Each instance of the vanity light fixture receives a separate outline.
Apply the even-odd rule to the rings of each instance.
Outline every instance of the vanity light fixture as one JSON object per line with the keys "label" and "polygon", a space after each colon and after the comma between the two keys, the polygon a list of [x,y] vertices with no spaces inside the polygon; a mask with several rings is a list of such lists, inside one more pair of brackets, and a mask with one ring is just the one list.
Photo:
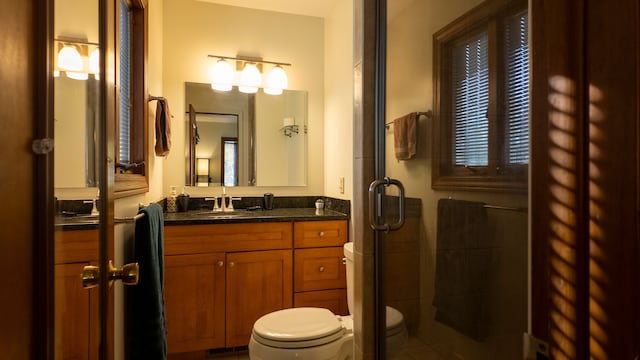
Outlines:
{"label": "vanity light fixture", "polygon": [[94,77],[98,80],[99,78],[100,66],[100,59],[99,48],[96,48],[90,53],[89,58],[89,62],[88,66],[89,70],[89,73],[94,75]]}
{"label": "vanity light fixture", "polygon": [[285,71],[280,65],[276,65],[270,72],[267,78],[266,88],[264,88],[264,92],[271,95],[281,95],[284,89],[288,88],[288,79]]}
{"label": "vanity light fixture", "polygon": [[[209,55],[207,57],[218,58],[218,60],[214,65],[212,72],[211,85],[214,90],[225,91],[230,91],[233,85],[237,85],[240,92],[248,93],[256,93],[261,86],[266,94],[275,95],[280,95],[284,89],[288,88],[288,81],[286,73],[282,66],[292,66],[288,63],[278,62],[262,60],[261,58],[245,57],[231,57],[215,55]],[[267,77],[266,82],[263,86],[262,77],[262,68],[263,64],[274,65]],[[234,74],[233,69],[227,60],[232,60],[236,62],[237,80],[233,82]]]}
{"label": "vanity light fixture", "polygon": [[262,76],[260,71],[255,63],[250,63],[246,62],[241,73],[239,91],[245,93],[256,93],[262,82]]}
{"label": "vanity light fixture", "polygon": [[219,59],[214,65],[212,70],[211,77],[211,85],[212,89],[220,91],[230,91],[232,88],[234,73],[234,71],[230,63],[223,59]]}
{"label": "vanity light fixture", "polygon": [[[54,77],[60,76],[62,72],[69,78],[77,80],[87,80],[91,73],[97,80],[99,77],[99,52],[98,44],[81,40],[69,39],[54,39],[58,44],[57,65],[54,71]],[[89,48],[93,49],[88,57]]]}

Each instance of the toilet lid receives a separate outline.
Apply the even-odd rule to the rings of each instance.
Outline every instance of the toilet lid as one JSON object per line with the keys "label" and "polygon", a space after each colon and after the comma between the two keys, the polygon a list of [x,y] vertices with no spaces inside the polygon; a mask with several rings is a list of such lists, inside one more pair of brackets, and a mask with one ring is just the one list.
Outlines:
{"label": "toilet lid", "polygon": [[394,308],[387,305],[386,310],[386,330],[388,336],[396,333],[403,330],[404,324],[404,318],[401,312]]}
{"label": "toilet lid", "polygon": [[343,330],[341,323],[335,315],[327,309],[321,308],[291,308],[270,313],[258,319],[254,324],[253,333],[258,338],[281,342],[296,342],[312,340],[322,338],[333,338],[332,334],[341,337]]}

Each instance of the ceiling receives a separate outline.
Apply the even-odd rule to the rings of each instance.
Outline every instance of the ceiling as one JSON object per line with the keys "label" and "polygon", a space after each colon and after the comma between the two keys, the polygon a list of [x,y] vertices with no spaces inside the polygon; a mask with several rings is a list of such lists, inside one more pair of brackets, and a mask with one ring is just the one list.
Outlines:
{"label": "ceiling", "polygon": [[263,10],[318,17],[327,17],[338,0],[198,0],[200,1],[226,5],[242,7]]}

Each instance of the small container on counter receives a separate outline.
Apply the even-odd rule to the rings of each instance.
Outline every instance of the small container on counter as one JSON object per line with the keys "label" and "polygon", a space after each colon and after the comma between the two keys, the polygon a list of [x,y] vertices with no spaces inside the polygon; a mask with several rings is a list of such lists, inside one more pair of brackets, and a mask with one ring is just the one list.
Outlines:
{"label": "small container on counter", "polygon": [[183,187],[183,190],[181,194],[177,196],[177,211],[180,212],[187,212],[189,208],[189,203],[190,197],[186,192],[186,188]]}

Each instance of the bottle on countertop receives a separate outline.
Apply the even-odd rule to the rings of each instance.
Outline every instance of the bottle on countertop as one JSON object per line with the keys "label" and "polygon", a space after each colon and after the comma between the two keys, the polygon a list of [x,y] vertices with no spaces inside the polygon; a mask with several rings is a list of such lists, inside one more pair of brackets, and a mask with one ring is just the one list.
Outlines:
{"label": "bottle on countertop", "polygon": [[177,194],[175,186],[170,186],[171,190],[170,194],[167,198],[166,203],[167,212],[169,213],[173,213],[177,212]]}

